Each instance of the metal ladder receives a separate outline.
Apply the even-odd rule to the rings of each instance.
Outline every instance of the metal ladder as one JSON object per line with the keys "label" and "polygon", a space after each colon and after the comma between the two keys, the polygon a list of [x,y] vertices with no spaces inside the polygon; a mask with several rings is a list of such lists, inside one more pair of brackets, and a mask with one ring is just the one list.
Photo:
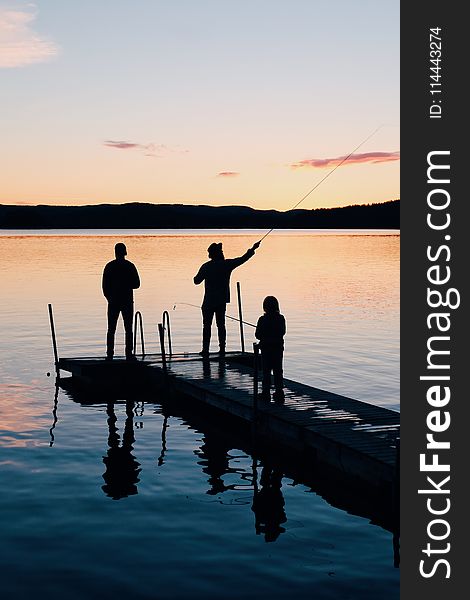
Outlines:
{"label": "metal ladder", "polygon": [[142,357],[145,357],[145,348],[144,337],[143,322],[142,315],[140,311],[136,311],[134,317],[134,326],[133,349],[133,353],[136,354],[137,346],[137,326],[139,325],[140,332],[141,352]]}

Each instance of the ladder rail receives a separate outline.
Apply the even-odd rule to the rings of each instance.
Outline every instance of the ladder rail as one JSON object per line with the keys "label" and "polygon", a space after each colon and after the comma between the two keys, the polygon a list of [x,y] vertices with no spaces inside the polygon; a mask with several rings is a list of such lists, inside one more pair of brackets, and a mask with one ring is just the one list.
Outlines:
{"label": "ladder rail", "polygon": [[145,350],[144,335],[143,322],[142,315],[140,311],[136,311],[134,317],[134,326],[133,349],[133,353],[136,354],[137,346],[137,331],[138,325],[140,330],[141,353],[144,358],[145,354]]}

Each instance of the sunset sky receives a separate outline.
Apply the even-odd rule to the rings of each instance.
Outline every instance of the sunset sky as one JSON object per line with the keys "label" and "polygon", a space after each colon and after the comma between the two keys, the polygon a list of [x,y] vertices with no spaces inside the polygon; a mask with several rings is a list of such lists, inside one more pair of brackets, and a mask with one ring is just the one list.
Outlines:
{"label": "sunset sky", "polygon": [[302,204],[303,209],[385,201],[399,198],[399,0],[332,0],[197,0],[39,0],[35,3],[18,0],[0,0],[0,155],[1,169],[0,202],[7,204],[81,204],[143,202],[223,205],[232,204],[287,210],[379,126],[379,130]]}

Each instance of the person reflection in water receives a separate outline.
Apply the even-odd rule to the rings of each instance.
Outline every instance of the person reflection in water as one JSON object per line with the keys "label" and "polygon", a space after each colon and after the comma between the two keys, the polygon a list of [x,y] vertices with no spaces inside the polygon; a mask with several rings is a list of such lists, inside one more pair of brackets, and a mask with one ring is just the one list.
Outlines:
{"label": "person reflection in water", "polygon": [[280,525],[288,520],[284,509],[285,501],[281,490],[282,484],[282,471],[265,464],[263,468],[260,480],[261,489],[257,490],[256,486],[253,500],[252,509],[255,514],[255,529],[257,535],[264,534],[266,542],[274,542],[286,529]]}
{"label": "person reflection in water", "polygon": [[138,272],[134,264],[126,259],[127,251],[125,244],[118,242],[115,246],[115,259],[106,265],[103,272],[102,283],[103,293],[108,302],[107,318],[108,322],[107,337],[107,359],[112,361],[114,354],[115,331],[120,312],[123,318],[125,333],[125,351],[127,360],[136,360],[133,351],[133,336],[132,332],[133,322],[133,290],[140,287],[140,280]]}
{"label": "person reflection in water", "polygon": [[215,314],[218,331],[219,351],[220,356],[225,356],[226,340],[225,315],[226,304],[230,302],[230,277],[233,270],[246,262],[255,254],[255,250],[259,247],[260,242],[256,242],[241,258],[225,259],[221,243],[212,243],[208,248],[209,261],[203,264],[194,278],[195,285],[205,282],[205,291],[202,305],[203,329],[202,350],[199,354],[204,357],[209,357],[212,322]]}
{"label": "person reflection in water", "polygon": [[271,372],[273,372],[275,391],[273,398],[277,403],[284,403],[283,376],[283,364],[284,336],[286,332],[286,324],[284,316],[280,312],[279,301],[273,296],[267,296],[263,302],[264,313],[258,320],[255,333],[255,337],[260,340],[263,376],[262,385],[262,400],[270,402],[271,398],[270,394],[271,388]]}
{"label": "person reflection in water", "polygon": [[114,404],[110,402],[107,406],[108,424],[109,433],[108,440],[108,450],[107,455],[102,459],[107,468],[102,477],[106,483],[102,486],[102,490],[110,497],[115,500],[127,497],[138,493],[137,484],[139,482],[140,464],[132,454],[133,446],[135,442],[133,414],[133,402],[126,402],[126,418],[124,430],[122,437],[122,445],[119,445],[120,437],[116,426],[117,418],[114,409]]}
{"label": "person reflection in water", "polygon": [[199,449],[194,452],[202,460],[198,462],[202,467],[202,471],[209,476],[208,481],[210,488],[206,493],[210,495],[217,495],[230,489],[234,486],[229,485],[225,485],[223,477],[232,471],[229,464],[229,457],[230,445],[226,443],[222,436],[206,434],[204,436],[204,442]]}

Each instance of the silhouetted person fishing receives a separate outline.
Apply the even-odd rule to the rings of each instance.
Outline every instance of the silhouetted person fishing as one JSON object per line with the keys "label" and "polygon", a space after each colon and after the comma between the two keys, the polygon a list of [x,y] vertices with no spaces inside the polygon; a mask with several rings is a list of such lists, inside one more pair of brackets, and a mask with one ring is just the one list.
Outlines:
{"label": "silhouetted person fishing", "polygon": [[140,278],[135,265],[126,259],[127,251],[125,244],[118,242],[115,246],[115,259],[106,265],[103,272],[102,285],[103,293],[108,302],[107,318],[108,322],[107,337],[107,358],[112,359],[114,355],[114,349],[115,333],[119,314],[122,314],[125,332],[125,352],[127,360],[136,360],[133,351],[133,337],[132,333],[134,308],[133,301],[133,290],[140,287]]}
{"label": "silhouetted person fishing", "polygon": [[275,391],[272,398],[277,402],[284,402],[283,379],[283,364],[284,336],[286,332],[286,324],[284,316],[280,312],[279,301],[273,296],[267,296],[263,302],[264,313],[258,320],[255,333],[255,337],[260,340],[263,376],[262,383],[262,394],[261,398],[266,401],[270,402],[271,398],[270,394],[271,386],[271,372],[273,372]]}
{"label": "silhouetted person fishing", "polygon": [[209,356],[212,322],[215,314],[218,331],[219,353],[222,357],[225,353],[226,343],[225,312],[226,305],[230,300],[230,277],[233,270],[246,262],[255,254],[255,250],[259,247],[260,242],[256,242],[243,256],[232,259],[225,259],[222,248],[222,243],[212,243],[208,248],[208,253],[210,260],[202,265],[194,279],[195,284],[205,283],[205,292],[202,305],[203,329],[202,351],[200,353],[204,358]]}

